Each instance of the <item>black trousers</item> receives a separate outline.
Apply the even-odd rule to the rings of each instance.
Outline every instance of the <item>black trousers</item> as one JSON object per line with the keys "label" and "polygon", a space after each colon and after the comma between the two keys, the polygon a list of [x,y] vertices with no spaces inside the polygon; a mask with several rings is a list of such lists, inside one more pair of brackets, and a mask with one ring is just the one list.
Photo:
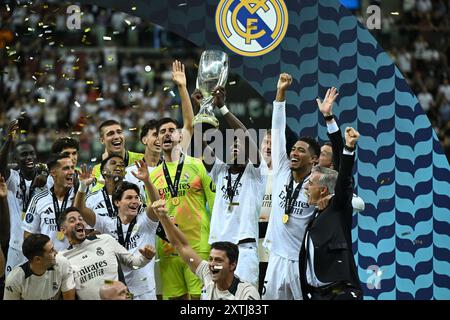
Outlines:
{"label": "black trousers", "polygon": [[337,284],[331,284],[325,287],[317,288],[309,286],[309,291],[311,295],[310,300],[362,300],[363,296],[363,292],[359,288],[355,288],[352,284],[335,283]]}

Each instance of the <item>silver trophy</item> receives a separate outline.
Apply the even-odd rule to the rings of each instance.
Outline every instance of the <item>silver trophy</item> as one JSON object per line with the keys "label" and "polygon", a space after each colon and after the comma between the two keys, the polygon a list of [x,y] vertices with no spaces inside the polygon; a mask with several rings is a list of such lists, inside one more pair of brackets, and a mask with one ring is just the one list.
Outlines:
{"label": "silver trophy", "polygon": [[194,118],[193,123],[194,127],[197,124],[210,125],[215,128],[219,128],[219,122],[215,116],[213,110],[213,99],[212,92],[215,87],[220,86],[224,87],[227,81],[228,73],[228,55],[224,52],[216,50],[207,50],[202,53],[199,64],[198,76],[196,83],[196,88],[201,91],[203,98],[200,104],[200,109],[198,113]]}

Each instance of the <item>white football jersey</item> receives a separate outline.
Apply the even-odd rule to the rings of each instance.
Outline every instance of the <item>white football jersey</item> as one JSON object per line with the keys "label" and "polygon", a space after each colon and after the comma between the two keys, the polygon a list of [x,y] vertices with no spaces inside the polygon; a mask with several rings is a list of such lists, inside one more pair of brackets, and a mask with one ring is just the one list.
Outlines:
{"label": "white football jersey", "polygon": [[[286,143],[285,132],[286,125],[285,106],[285,102],[274,102],[272,120],[272,159],[273,169],[272,192],[272,211],[269,220],[269,224],[264,244],[269,250],[286,259],[298,261],[299,257],[300,247],[302,243],[306,227],[312,217],[315,207],[308,204],[305,192],[305,187],[309,180],[309,175],[305,178],[298,196],[294,201],[293,208],[290,214],[287,223],[283,223],[283,216],[286,210],[285,205],[287,187],[290,181],[291,173],[289,166],[290,162],[285,150]],[[297,185],[294,183],[293,191]]]}
{"label": "white football jersey", "polygon": [[[7,181],[6,180],[8,191],[9,191],[7,197],[10,214],[10,239],[9,246],[20,251],[22,251],[23,236],[22,221],[24,218],[26,207],[23,211],[24,197],[23,192],[20,186],[21,182],[20,176],[20,172],[17,170],[10,170],[10,175]],[[25,198],[29,200],[30,194],[30,187],[33,181],[24,179],[26,189]],[[37,188],[33,190],[33,195],[45,190],[45,188]]]}
{"label": "white football jersey", "polygon": [[77,295],[80,300],[100,300],[99,290],[106,280],[119,280],[119,269],[121,264],[137,269],[146,265],[150,261],[138,253],[136,256],[130,253],[113,238],[107,234],[87,237],[81,244],[74,245],[61,252],[70,262],[74,271]]}
{"label": "white football jersey", "polygon": [[[27,210],[22,226],[24,230],[30,233],[40,233],[45,234],[50,237],[54,244],[55,250],[60,251],[66,249],[70,245],[66,237],[61,240],[57,240],[57,233],[58,233],[56,220],[55,209],[52,194],[49,190],[45,190],[33,196],[33,197]],[[75,196],[73,187],[72,186],[65,208],[71,207]],[[59,208],[62,209],[62,201],[58,201]]]}
{"label": "white football jersey", "polygon": [[[129,248],[128,251],[133,254],[139,253],[137,249],[144,247],[147,243],[155,247],[156,235],[156,230],[159,223],[149,219],[145,211],[142,211],[137,215],[137,219],[130,236]],[[126,282],[131,292],[136,295],[139,295],[150,292],[155,290],[154,265],[155,263],[153,258],[152,261],[143,268],[135,270],[126,266],[123,266],[123,270]],[[108,217],[97,216],[96,219],[95,229],[112,236],[118,241],[117,218],[112,219]],[[122,225],[123,239],[126,239],[128,228],[130,224]]]}
{"label": "white football jersey", "polygon": [[108,211],[108,207],[105,200],[103,192],[102,193],[103,188],[93,192],[91,192],[86,195],[85,206],[93,211],[97,216],[104,217],[108,217],[112,219],[116,216],[116,212],[114,208],[112,199],[112,195],[108,195],[109,200],[111,205],[111,212]]}
{"label": "white football jersey", "polygon": [[42,276],[38,276],[32,273],[28,261],[22,265],[15,267],[6,278],[5,283],[4,300],[52,300],[61,299],[61,292],[66,292],[76,287],[75,286],[74,277],[72,268],[69,262],[65,257],[58,254],[56,257],[56,264],[45,272]]}
{"label": "white football jersey", "polygon": [[[264,189],[267,177],[267,165],[263,159],[260,165],[257,169],[249,162],[246,167],[236,188],[232,201],[236,205],[230,204],[230,200],[227,194],[228,174],[228,170],[229,166],[217,158],[214,165],[209,175],[216,186],[216,193],[210,227],[210,232],[209,243],[213,243],[217,241],[228,241],[237,244],[240,240],[248,238],[258,239],[258,227],[259,213],[264,193]],[[231,174],[231,186],[233,187],[239,174]]]}

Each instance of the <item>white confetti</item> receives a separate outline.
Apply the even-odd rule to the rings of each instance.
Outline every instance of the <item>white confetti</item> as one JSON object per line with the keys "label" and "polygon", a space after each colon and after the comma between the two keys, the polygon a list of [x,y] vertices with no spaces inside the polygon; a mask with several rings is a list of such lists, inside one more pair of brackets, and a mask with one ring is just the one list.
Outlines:
{"label": "white confetti", "polygon": [[95,156],[93,159],[92,157],[90,161],[92,162],[96,162],[97,160],[97,159]]}
{"label": "white confetti", "polygon": [[195,260],[192,258],[189,259],[191,263],[192,262]]}
{"label": "white confetti", "polygon": [[178,7],[185,6],[187,5],[187,3],[181,3],[177,5],[180,6]]}
{"label": "white confetti", "polygon": [[80,103],[77,101],[75,101],[74,103],[79,109],[81,107]]}
{"label": "white confetti", "polygon": [[96,98],[96,101],[102,101],[105,99],[103,98],[100,97]]}
{"label": "white confetti", "polygon": [[236,83],[236,81],[233,81],[229,82],[229,85],[235,85]]}
{"label": "white confetti", "polygon": [[176,96],[174,92],[172,90],[169,92],[172,97],[175,97]]}
{"label": "white confetti", "polygon": [[150,65],[146,65],[144,69],[146,72],[150,72],[152,69]]}
{"label": "white confetti", "polygon": [[7,13],[8,12],[11,10],[8,4],[6,4]]}
{"label": "white confetti", "polygon": [[46,99],[44,98],[38,98],[38,102],[41,103],[45,103],[46,101]]}
{"label": "white confetti", "polygon": [[129,20],[125,19],[124,21],[125,21],[127,25],[131,25],[131,22]]}
{"label": "white confetti", "polygon": [[108,41],[112,40],[111,39],[111,37],[107,36],[103,36],[103,40]]}

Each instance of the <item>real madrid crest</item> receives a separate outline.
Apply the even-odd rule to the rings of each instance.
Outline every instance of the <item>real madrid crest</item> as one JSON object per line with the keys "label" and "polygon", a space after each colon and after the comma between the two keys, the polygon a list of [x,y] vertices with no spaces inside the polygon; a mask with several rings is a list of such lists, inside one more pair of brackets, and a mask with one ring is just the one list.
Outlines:
{"label": "real madrid crest", "polygon": [[271,51],[278,46],[284,37],[288,26],[288,12],[285,4],[283,0],[221,0],[216,11],[216,27],[218,34],[222,41],[228,48],[234,52],[244,56],[258,56],[263,55]]}
{"label": "real madrid crest", "polygon": [[101,247],[97,247],[96,249],[96,253],[98,256],[102,256],[104,255],[104,251]]}

